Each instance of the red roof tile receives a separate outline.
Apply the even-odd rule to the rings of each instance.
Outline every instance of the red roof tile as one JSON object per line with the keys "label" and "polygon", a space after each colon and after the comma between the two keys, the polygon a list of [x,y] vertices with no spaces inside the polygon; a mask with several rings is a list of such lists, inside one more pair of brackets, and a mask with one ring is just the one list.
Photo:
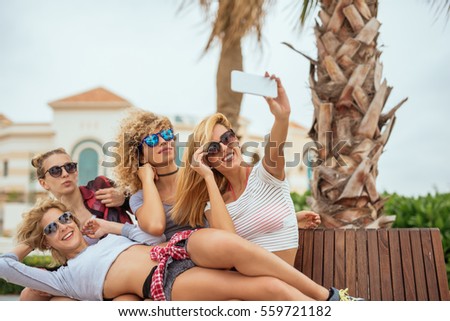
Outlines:
{"label": "red roof tile", "polygon": [[65,98],[51,102],[51,103],[72,102],[129,102],[121,97],[101,87],[99,87],[94,89],[75,95]]}

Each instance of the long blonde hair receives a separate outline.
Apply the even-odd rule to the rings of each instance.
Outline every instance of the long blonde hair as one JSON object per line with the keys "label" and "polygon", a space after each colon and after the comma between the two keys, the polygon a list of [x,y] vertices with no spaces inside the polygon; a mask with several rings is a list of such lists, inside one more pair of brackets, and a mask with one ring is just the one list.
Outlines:
{"label": "long blonde hair", "polygon": [[36,168],[36,175],[38,179],[42,179],[45,175],[45,171],[43,165],[44,161],[51,156],[57,154],[64,154],[69,156],[70,157],[64,148],[58,148],[46,152],[41,154],[37,154],[32,158],[31,163],[34,168]]}
{"label": "long blonde hair", "polygon": [[[193,155],[198,148],[211,140],[214,127],[218,124],[222,125],[228,129],[231,129],[231,124],[225,116],[219,112],[202,120],[194,129],[193,134],[188,138],[187,148],[184,153],[183,158],[184,167],[180,171],[177,184],[176,199],[172,212],[172,218],[174,222],[180,225],[189,225],[195,227],[204,225],[204,211],[206,203],[209,199],[207,188],[203,177],[190,167]],[[213,169],[215,180],[221,191],[223,193],[228,182],[222,174]]]}
{"label": "long blonde hair", "polygon": [[148,111],[133,107],[128,113],[128,116],[121,121],[119,131],[115,140],[120,144],[117,151],[120,156],[121,162],[115,166],[114,172],[117,185],[128,190],[132,194],[142,188],[141,182],[138,176],[139,162],[139,157],[140,153],[139,146],[143,137],[159,128],[173,128],[172,124],[167,117],[157,115]]}
{"label": "long blonde hair", "polygon": [[[67,208],[64,204],[57,200],[48,198],[39,199],[31,209],[23,214],[23,219],[18,228],[16,237],[18,242],[26,244],[34,249],[45,251],[48,249],[45,240],[41,223],[43,217],[51,208],[57,208],[63,212],[67,212]],[[67,263],[67,258],[56,250],[52,248],[50,250],[53,260],[53,265],[61,265]],[[72,218],[79,228],[80,226],[80,222],[73,214]]]}

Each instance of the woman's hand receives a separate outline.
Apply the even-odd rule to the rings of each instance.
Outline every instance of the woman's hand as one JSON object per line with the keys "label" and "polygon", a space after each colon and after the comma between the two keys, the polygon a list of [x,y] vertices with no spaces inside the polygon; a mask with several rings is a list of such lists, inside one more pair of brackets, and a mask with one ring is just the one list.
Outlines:
{"label": "woman's hand", "polygon": [[106,207],[119,207],[123,204],[125,200],[125,196],[123,192],[122,193],[119,189],[112,187],[108,188],[100,189],[94,193],[96,194],[95,195],[96,199],[100,200]]}
{"label": "woman's hand", "polygon": [[108,221],[102,219],[92,218],[91,218],[84,224],[81,230],[83,234],[84,234],[90,238],[98,239],[109,233],[108,232],[107,229],[107,225]]}
{"label": "woman's hand", "polygon": [[144,185],[147,183],[152,182],[159,179],[157,175],[156,170],[150,163],[147,163],[139,167],[138,172],[138,176],[142,184]]}
{"label": "woman's hand", "polygon": [[269,105],[271,113],[274,115],[277,120],[285,120],[289,119],[290,114],[291,110],[289,100],[280,79],[274,75],[270,75],[266,72],[264,77],[270,77],[270,79],[275,80],[277,84],[277,88],[278,94],[276,98],[264,97]]}
{"label": "woman's hand", "polygon": [[204,162],[204,158],[207,154],[207,152],[203,150],[205,145],[202,145],[197,149],[193,155],[191,163],[191,168],[194,170],[205,179],[205,178],[209,176],[213,176],[213,173],[211,168]]}
{"label": "woman's hand", "polygon": [[321,222],[320,215],[312,211],[300,211],[296,213],[298,225],[299,228],[304,229],[313,229],[317,228],[320,224]]}

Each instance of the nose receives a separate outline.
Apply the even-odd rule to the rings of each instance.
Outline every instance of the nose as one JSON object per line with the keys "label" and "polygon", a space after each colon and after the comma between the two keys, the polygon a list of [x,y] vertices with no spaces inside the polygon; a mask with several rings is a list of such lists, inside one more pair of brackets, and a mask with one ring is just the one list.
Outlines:
{"label": "nose", "polygon": [[64,177],[70,176],[68,175],[70,174],[66,171],[65,167],[63,167],[61,168],[62,172],[61,176]]}

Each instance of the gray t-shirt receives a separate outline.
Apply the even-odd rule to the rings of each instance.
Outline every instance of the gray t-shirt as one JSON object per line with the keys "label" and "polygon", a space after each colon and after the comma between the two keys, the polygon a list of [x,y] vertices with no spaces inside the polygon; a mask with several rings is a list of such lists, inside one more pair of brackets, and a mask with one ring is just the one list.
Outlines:
{"label": "gray t-shirt", "polygon": [[[130,233],[127,237],[115,235],[110,234],[103,238],[99,242],[88,247],[73,259],[68,260],[66,265],[62,266],[54,271],[49,271],[28,266],[20,262],[15,254],[9,253],[0,256],[0,277],[12,283],[42,291],[57,296],[64,296],[79,300],[103,300],[103,286],[106,275],[114,261],[117,259],[118,255],[131,246],[139,244],[129,239],[128,237],[134,237],[133,233],[140,233],[131,224],[122,230],[123,235]],[[147,236],[147,240],[151,243],[156,244],[160,243],[161,237],[153,238]]]}
{"label": "gray t-shirt", "polygon": [[[182,226],[178,225],[171,219],[171,215],[170,213],[172,209],[172,205],[165,204],[163,203],[166,219],[166,228],[164,234],[168,240],[176,233],[180,231],[189,230],[194,229],[189,226]],[[137,211],[143,204],[143,191],[139,190],[134,194],[130,197],[129,204],[134,215]]]}

